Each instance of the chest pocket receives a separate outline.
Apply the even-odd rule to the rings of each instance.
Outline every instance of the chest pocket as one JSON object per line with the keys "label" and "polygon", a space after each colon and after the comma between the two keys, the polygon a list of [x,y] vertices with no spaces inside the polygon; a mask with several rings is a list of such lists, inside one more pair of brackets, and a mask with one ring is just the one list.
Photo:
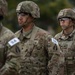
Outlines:
{"label": "chest pocket", "polygon": [[44,49],[43,44],[42,42],[38,40],[34,40],[34,48],[32,54],[33,57],[36,57],[41,56],[42,57],[44,53],[44,51],[43,47]]}
{"label": "chest pocket", "polygon": [[70,64],[74,64],[75,62],[75,52],[72,47],[74,47],[73,42],[74,41],[66,41],[66,43],[62,42],[60,46],[64,54],[65,60],[66,63],[70,65]]}
{"label": "chest pocket", "polygon": [[72,54],[71,46],[72,48],[72,42],[74,41],[67,41],[63,42],[59,42],[60,47],[64,54],[66,55],[70,55],[71,52]]}
{"label": "chest pocket", "polygon": [[19,48],[20,46],[21,52],[22,59],[26,57],[30,57],[34,48],[34,44],[32,40],[28,40],[28,41],[20,43]]}
{"label": "chest pocket", "polygon": [[45,54],[43,52],[43,47],[44,49],[43,45],[43,41],[39,40],[33,40],[35,41],[30,41],[29,45],[30,47],[29,46],[29,51],[30,51],[32,56],[35,57],[42,55],[41,53]]}

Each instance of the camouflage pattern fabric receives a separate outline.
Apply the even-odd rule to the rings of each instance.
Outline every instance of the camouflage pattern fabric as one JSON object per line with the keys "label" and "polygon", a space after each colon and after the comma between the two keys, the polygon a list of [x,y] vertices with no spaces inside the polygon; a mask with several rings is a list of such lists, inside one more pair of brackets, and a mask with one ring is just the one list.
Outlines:
{"label": "camouflage pattern fabric", "polygon": [[[56,67],[58,63],[56,62],[60,59],[58,59],[60,54],[60,51],[59,51],[57,46],[56,45],[52,40],[52,36],[48,34],[49,33],[44,30],[38,27],[35,26],[32,28],[33,29],[27,32],[24,32],[22,29],[20,30],[15,33],[18,38],[20,39],[21,43],[20,42],[19,46],[21,50],[21,58],[20,62],[21,64],[20,75],[56,75],[57,70]],[[53,70],[55,66],[55,71],[53,74]]]}
{"label": "camouflage pattern fabric", "polygon": [[66,9],[59,10],[61,11],[58,13],[57,19],[64,18],[62,17],[67,17],[73,19],[75,19],[75,14],[74,10],[70,8],[66,8]]}
{"label": "camouflage pattern fabric", "polygon": [[14,44],[12,47],[8,42],[12,39],[15,38],[14,34],[8,29],[3,26],[2,25],[0,22],[0,75],[19,75],[18,72],[20,65],[18,61],[18,57],[20,57],[20,51],[17,45],[18,44]]}
{"label": "camouflage pattern fabric", "polygon": [[4,16],[7,15],[7,11],[8,5],[6,1],[7,0],[0,0],[0,15]]}
{"label": "camouflage pattern fabric", "polygon": [[23,1],[19,3],[16,9],[16,12],[25,12],[31,14],[33,18],[40,18],[40,10],[37,4],[32,1]]}
{"label": "camouflage pattern fabric", "polygon": [[[64,59],[60,65],[59,67],[58,74],[56,75],[75,75],[75,30],[73,30],[73,31],[70,35],[66,37],[63,35],[63,31],[57,34],[55,37],[58,41],[61,49],[64,55]],[[62,58],[61,57],[61,59],[62,59]]]}

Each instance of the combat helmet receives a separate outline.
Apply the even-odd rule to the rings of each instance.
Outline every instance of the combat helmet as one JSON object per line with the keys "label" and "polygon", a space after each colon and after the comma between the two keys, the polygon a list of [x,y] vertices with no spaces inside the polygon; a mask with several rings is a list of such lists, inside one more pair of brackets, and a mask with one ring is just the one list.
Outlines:
{"label": "combat helmet", "polygon": [[61,10],[60,11],[58,14],[57,18],[59,21],[60,18],[67,17],[72,19],[75,20],[75,12],[72,10],[74,9],[68,8]]}
{"label": "combat helmet", "polygon": [[25,12],[31,14],[33,18],[40,18],[40,10],[37,4],[32,1],[21,1],[23,2],[19,3],[16,9],[16,12]]}
{"label": "combat helmet", "polygon": [[0,0],[0,20],[4,19],[3,18],[7,13],[7,5],[8,7],[6,0]]}

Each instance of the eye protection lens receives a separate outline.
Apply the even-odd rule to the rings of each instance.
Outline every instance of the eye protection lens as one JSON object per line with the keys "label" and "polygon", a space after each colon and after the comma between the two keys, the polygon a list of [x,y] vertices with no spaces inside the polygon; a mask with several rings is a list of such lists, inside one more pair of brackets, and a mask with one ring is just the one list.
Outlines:
{"label": "eye protection lens", "polygon": [[25,16],[29,14],[30,13],[22,12],[17,12],[17,16],[22,15],[20,16]]}
{"label": "eye protection lens", "polygon": [[65,21],[71,19],[69,18],[60,18],[59,21]]}

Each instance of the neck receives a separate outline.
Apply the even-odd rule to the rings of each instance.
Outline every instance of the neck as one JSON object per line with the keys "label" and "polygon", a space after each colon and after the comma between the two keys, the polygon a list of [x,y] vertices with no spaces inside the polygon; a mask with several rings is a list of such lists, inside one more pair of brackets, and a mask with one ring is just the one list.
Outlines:
{"label": "neck", "polygon": [[65,30],[64,31],[64,35],[69,35],[74,29],[73,25],[72,27],[68,28]]}
{"label": "neck", "polygon": [[33,27],[34,25],[35,24],[31,23],[28,25],[23,27],[23,31],[28,32],[26,31],[30,31]]}

